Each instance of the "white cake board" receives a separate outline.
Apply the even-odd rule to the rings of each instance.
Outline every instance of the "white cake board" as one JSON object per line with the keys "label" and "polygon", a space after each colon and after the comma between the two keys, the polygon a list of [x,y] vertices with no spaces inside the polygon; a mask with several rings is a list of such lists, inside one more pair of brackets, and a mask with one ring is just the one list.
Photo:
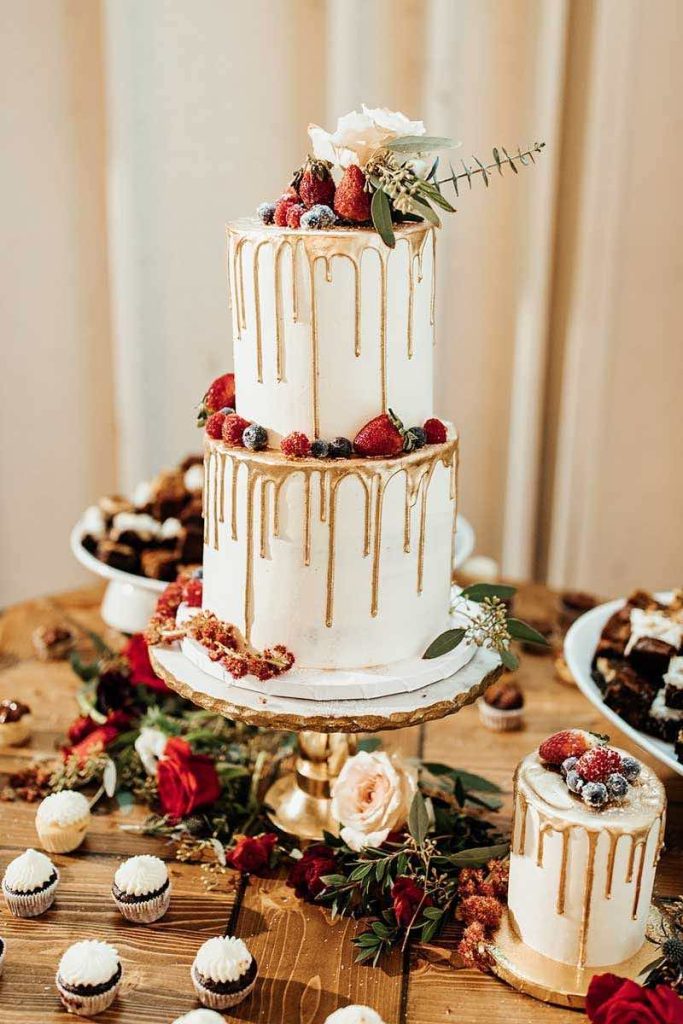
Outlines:
{"label": "white cake board", "polygon": [[[181,649],[186,658],[199,669],[225,686],[235,685],[262,695],[326,702],[333,698],[342,701],[374,699],[423,689],[435,682],[454,676],[474,657],[477,648],[470,644],[462,644],[441,657],[427,660],[418,656],[390,664],[356,669],[330,669],[302,668],[296,664],[284,674],[265,681],[249,675],[236,681],[220,663],[211,661],[205,648],[198,641],[186,637],[181,642]],[[476,604],[458,599],[456,590],[453,595],[454,609],[446,628],[466,627],[479,610]],[[201,609],[180,605],[176,621],[182,625],[199,613]]]}
{"label": "white cake board", "polygon": [[[229,683],[216,679],[191,662],[177,644],[170,647],[155,646],[149,649],[155,671],[180,695],[215,713],[253,725],[276,729],[307,730],[325,733],[338,732],[368,732],[410,726],[455,713],[478,698],[503,670],[497,653],[478,648],[467,664],[451,675],[413,691],[361,699],[307,699],[259,692],[243,687],[242,680]],[[323,686],[328,674],[321,671],[319,681]]]}

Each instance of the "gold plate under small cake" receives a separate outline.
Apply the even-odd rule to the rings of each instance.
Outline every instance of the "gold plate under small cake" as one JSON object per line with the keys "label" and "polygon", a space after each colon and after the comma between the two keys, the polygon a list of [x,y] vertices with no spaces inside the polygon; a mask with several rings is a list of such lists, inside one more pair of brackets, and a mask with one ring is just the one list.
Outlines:
{"label": "gold plate under small cake", "polygon": [[549,959],[526,946],[512,926],[509,915],[506,910],[500,927],[488,947],[493,959],[492,969],[497,976],[519,991],[541,1001],[573,1009],[583,1009],[585,1005],[585,996],[593,976],[609,972],[625,978],[636,979],[641,972],[657,955],[657,947],[647,939],[639,951],[631,958],[618,964],[580,968]]}

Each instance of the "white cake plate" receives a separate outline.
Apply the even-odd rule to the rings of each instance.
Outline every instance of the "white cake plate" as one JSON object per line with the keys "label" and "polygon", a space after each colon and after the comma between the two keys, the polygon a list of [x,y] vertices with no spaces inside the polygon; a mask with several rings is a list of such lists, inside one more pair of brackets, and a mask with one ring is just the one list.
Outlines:
{"label": "white cake plate", "polygon": [[[101,608],[101,615],[106,624],[125,633],[143,632],[155,608],[158,595],[167,587],[165,582],[126,572],[108,566],[86,550],[81,543],[86,531],[81,519],[70,534],[70,547],[77,560],[87,569],[108,581]],[[454,561],[454,568],[462,566],[474,551],[476,540],[474,530],[468,520],[459,515],[457,521]]]}
{"label": "white cake plate", "polygon": [[85,549],[82,544],[82,539],[86,532],[81,521],[72,530],[70,537],[70,547],[77,560],[87,569],[108,581],[101,607],[101,617],[108,626],[126,633],[135,633],[144,630],[155,609],[157,600],[167,585],[165,582],[122,571],[107,565]]}
{"label": "white cake plate", "polygon": [[[564,653],[568,667],[582,692],[598,709],[607,718],[639,746],[678,774],[683,775],[683,765],[677,760],[673,745],[636,729],[621,718],[618,713],[604,703],[602,693],[591,675],[591,667],[596,648],[603,629],[610,617],[624,605],[624,599],[603,604],[582,615],[570,628],[565,638]],[[654,595],[657,599],[665,603],[672,598],[670,591]]]}

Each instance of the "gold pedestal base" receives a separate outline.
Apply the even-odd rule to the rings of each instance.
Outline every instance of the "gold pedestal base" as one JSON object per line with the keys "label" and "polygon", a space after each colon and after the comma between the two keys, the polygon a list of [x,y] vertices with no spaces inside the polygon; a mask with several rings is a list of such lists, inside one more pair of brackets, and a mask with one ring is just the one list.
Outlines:
{"label": "gold pedestal base", "polygon": [[635,980],[646,965],[657,957],[657,947],[648,940],[632,958],[616,965],[580,968],[549,959],[526,946],[514,930],[507,911],[489,949],[494,961],[492,967],[495,974],[514,988],[541,1001],[569,1008],[582,1009],[585,1005],[585,996],[592,978],[596,974],[610,973]]}
{"label": "gold pedestal base", "polygon": [[265,800],[268,816],[277,828],[301,840],[321,840],[324,832],[338,834],[338,823],[332,818],[330,794],[333,781],[339,774],[347,758],[356,752],[357,745],[356,736],[340,733],[299,732],[298,737],[298,754],[294,772],[280,778],[266,793]]}

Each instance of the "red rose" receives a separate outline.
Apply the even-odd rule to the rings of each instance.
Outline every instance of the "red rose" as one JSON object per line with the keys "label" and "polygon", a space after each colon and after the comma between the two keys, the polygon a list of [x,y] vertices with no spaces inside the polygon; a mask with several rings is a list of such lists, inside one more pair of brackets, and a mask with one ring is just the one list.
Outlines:
{"label": "red rose", "polygon": [[176,737],[168,738],[163,754],[157,766],[157,783],[160,802],[165,813],[174,818],[180,818],[189,814],[198,807],[213,803],[220,795],[221,787],[214,763],[210,756],[194,754],[186,740]]}
{"label": "red rose", "polygon": [[159,692],[167,692],[169,688],[164,681],[155,674],[150,661],[147,645],[142,634],[135,634],[128,641],[122,651],[123,657],[127,660],[130,670],[130,682],[134,685],[142,684]]}
{"label": "red rose", "polygon": [[411,878],[403,875],[395,880],[391,892],[394,912],[398,923],[401,927],[408,927],[412,922],[419,907],[431,906],[432,902],[430,897],[425,895],[424,889]]}
{"label": "red rose", "polygon": [[589,1020],[596,1024],[683,1024],[683,1002],[668,986],[660,985],[650,989],[641,987],[633,981],[610,974],[593,976],[586,997],[586,1010]]}
{"label": "red rose", "polygon": [[322,843],[315,843],[307,848],[300,859],[295,862],[289,873],[287,884],[294,888],[297,896],[302,899],[308,898],[312,899],[321,893],[325,887],[320,877],[334,873],[336,865],[336,858],[334,852]]}
{"label": "red rose", "polygon": [[88,715],[81,715],[76,718],[69,727],[67,734],[69,740],[72,745],[78,744],[87,736],[94,731],[97,726],[93,719]]}
{"label": "red rose", "polygon": [[268,833],[256,837],[244,836],[237,842],[234,848],[227,853],[226,858],[228,864],[239,871],[255,873],[268,867],[273,849],[277,843],[277,835],[273,833]]}
{"label": "red rose", "polygon": [[90,758],[105,750],[128,726],[130,722],[129,716],[121,711],[116,711],[109,714],[105,723],[99,726],[88,716],[81,716],[73,722],[68,732],[68,736],[73,745],[63,748],[63,757],[77,757],[80,765]]}

